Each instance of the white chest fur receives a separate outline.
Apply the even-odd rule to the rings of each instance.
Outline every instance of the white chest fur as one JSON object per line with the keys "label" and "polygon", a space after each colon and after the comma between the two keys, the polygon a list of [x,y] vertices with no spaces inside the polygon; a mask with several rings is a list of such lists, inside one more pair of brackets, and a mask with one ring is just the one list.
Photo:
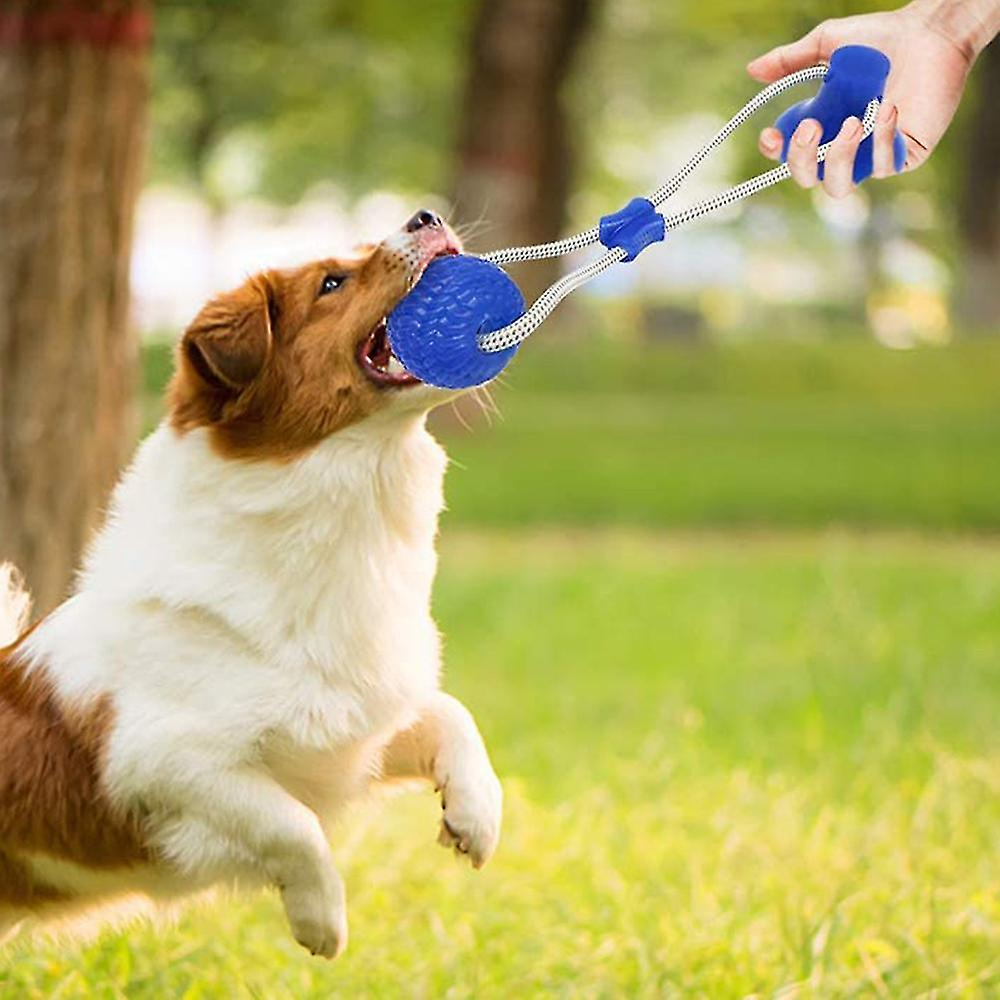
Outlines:
{"label": "white chest fur", "polygon": [[275,768],[300,784],[305,760],[340,755],[351,761],[408,721],[438,681],[439,642],[429,611],[436,561],[434,545],[446,457],[417,417],[376,417],[340,432],[307,455],[286,464],[220,459],[199,431],[182,436],[163,426],[146,441],[115,494],[108,522],[88,555],[76,594],[31,637],[26,652],[50,672],[64,698],[111,693],[117,715],[108,755],[108,786],[122,800],[155,801],[157,784],[187,759],[176,748],[195,748],[199,767],[273,758]]}

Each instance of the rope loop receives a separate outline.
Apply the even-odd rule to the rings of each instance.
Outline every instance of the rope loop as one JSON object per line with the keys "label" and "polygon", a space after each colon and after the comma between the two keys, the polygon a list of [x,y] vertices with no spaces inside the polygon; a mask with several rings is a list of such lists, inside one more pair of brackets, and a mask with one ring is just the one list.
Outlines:
{"label": "rope loop", "polygon": [[[479,349],[490,353],[502,351],[517,345],[530,336],[568,294],[617,263],[633,259],[644,247],[633,241],[608,242],[609,249],[599,257],[560,278],[542,293],[530,309],[509,325],[478,337]],[[825,79],[828,66],[821,64],[785,76],[766,87],[734,116],[671,177],[645,199],[635,199],[629,205],[644,200],[654,209],[676,193],[698,166],[742,125],[766,104],[787,90],[806,82]],[[707,214],[757,193],[791,176],[787,163],[779,166],[673,214],[663,216],[662,232],[667,233]],[[602,225],[550,243],[501,249],[482,255],[484,259],[498,265],[560,256],[578,251],[603,240],[606,220],[621,217],[624,210],[602,220]],[[877,97],[868,103],[863,118],[863,139],[868,137],[874,129],[880,103]],[[817,161],[823,162],[831,145],[832,141],[819,146]],[[662,237],[653,235],[646,243]],[[653,230],[661,232],[657,223]]]}

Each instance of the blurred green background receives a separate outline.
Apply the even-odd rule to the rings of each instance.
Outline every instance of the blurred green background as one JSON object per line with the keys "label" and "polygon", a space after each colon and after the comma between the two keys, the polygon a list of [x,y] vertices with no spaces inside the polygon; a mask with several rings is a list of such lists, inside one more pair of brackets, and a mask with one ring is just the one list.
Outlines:
{"label": "blurred green background", "polygon": [[[969,204],[982,194],[969,162],[997,111],[980,68],[950,134],[925,169],[890,182],[868,184],[840,204],[789,186],[671,237],[625,273],[566,303],[489,392],[433,415],[433,427],[451,454],[436,610],[447,644],[447,684],[477,714],[508,796],[503,847],[484,873],[466,872],[432,845],[436,806],[430,793],[360,806],[334,843],[351,899],[352,947],[331,967],[299,955],[272,897],[196,907],[167,928],[106,932],[91,945],[20,946],[0,960],[0,994],[18,997],[992,997],[1000,992],[1000,543],[1000,328],[992,288],[971,287]],[[754,92],[745,61],[828,17],[877,8],[872,4],[511,0],[246,3],[158,3],[152,55],[151,137],[132,265],[135,328],[141,332],[141,425],[157,421],[175,338],[203,298],[255,268],[325,253],[385,232],[425,202],[463,223],[476,250],[584,227],[634,194],[657,185]],[[763,170],[751,126],[679,199],[680,203]]]}

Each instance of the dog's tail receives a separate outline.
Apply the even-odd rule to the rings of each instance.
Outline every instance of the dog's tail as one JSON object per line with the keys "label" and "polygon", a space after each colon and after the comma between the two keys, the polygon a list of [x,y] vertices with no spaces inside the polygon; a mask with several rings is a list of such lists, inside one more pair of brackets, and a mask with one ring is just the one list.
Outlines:
{"label": "dog's tail", "polygon": [[23,577],[11,563],[0,563],[0,647],[10,644],[16,641],[27,625],[31,604],[31,598],[24,585]]}

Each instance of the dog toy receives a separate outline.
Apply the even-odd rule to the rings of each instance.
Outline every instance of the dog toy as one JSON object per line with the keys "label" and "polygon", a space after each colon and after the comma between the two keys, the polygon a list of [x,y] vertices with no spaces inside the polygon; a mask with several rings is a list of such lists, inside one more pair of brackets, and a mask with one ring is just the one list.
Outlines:
{"label": "dog toy", "polygon": [[[519,346],[569,293],[617,263],[633,261],[649,244],[664,240],[666,234],[706,214],[757,193],[791,176],[786,161],[791,136],[802,119],[813,118],[823,126],[817,160],[821,165],[844,120],[853,115],[862,120],[864,136],[854,161],[853,180],[858,184],[873,173],[873,132],[891,61],[878,50],[857,45],[838,48],[828,63],[797,71],[769,85],[748,103],[668,181],[647,197],[635,197],[620,211],[604,216],[595,228],[551,243],[502,249],[479,256],[462,254],[435,259],[389,317],[387,328],[391,348],[406,369],[427,383],[444,388],[468,388],[491,380],[509,363]],[[765,104],[793,86],[816,80],[823,81],[817,95],[786,110],[775,122],[784,139],[781,165],[672,215],[661,215],[656,208],[673,195],[704,159]],[[527,312],[519,288],[501,267],[509,263],[562,256],[599,242],[606,249],[601,256],[564,276],[543,292]],[[898,129],[894,137],[894,169],[902,170],[906,147]]]}

